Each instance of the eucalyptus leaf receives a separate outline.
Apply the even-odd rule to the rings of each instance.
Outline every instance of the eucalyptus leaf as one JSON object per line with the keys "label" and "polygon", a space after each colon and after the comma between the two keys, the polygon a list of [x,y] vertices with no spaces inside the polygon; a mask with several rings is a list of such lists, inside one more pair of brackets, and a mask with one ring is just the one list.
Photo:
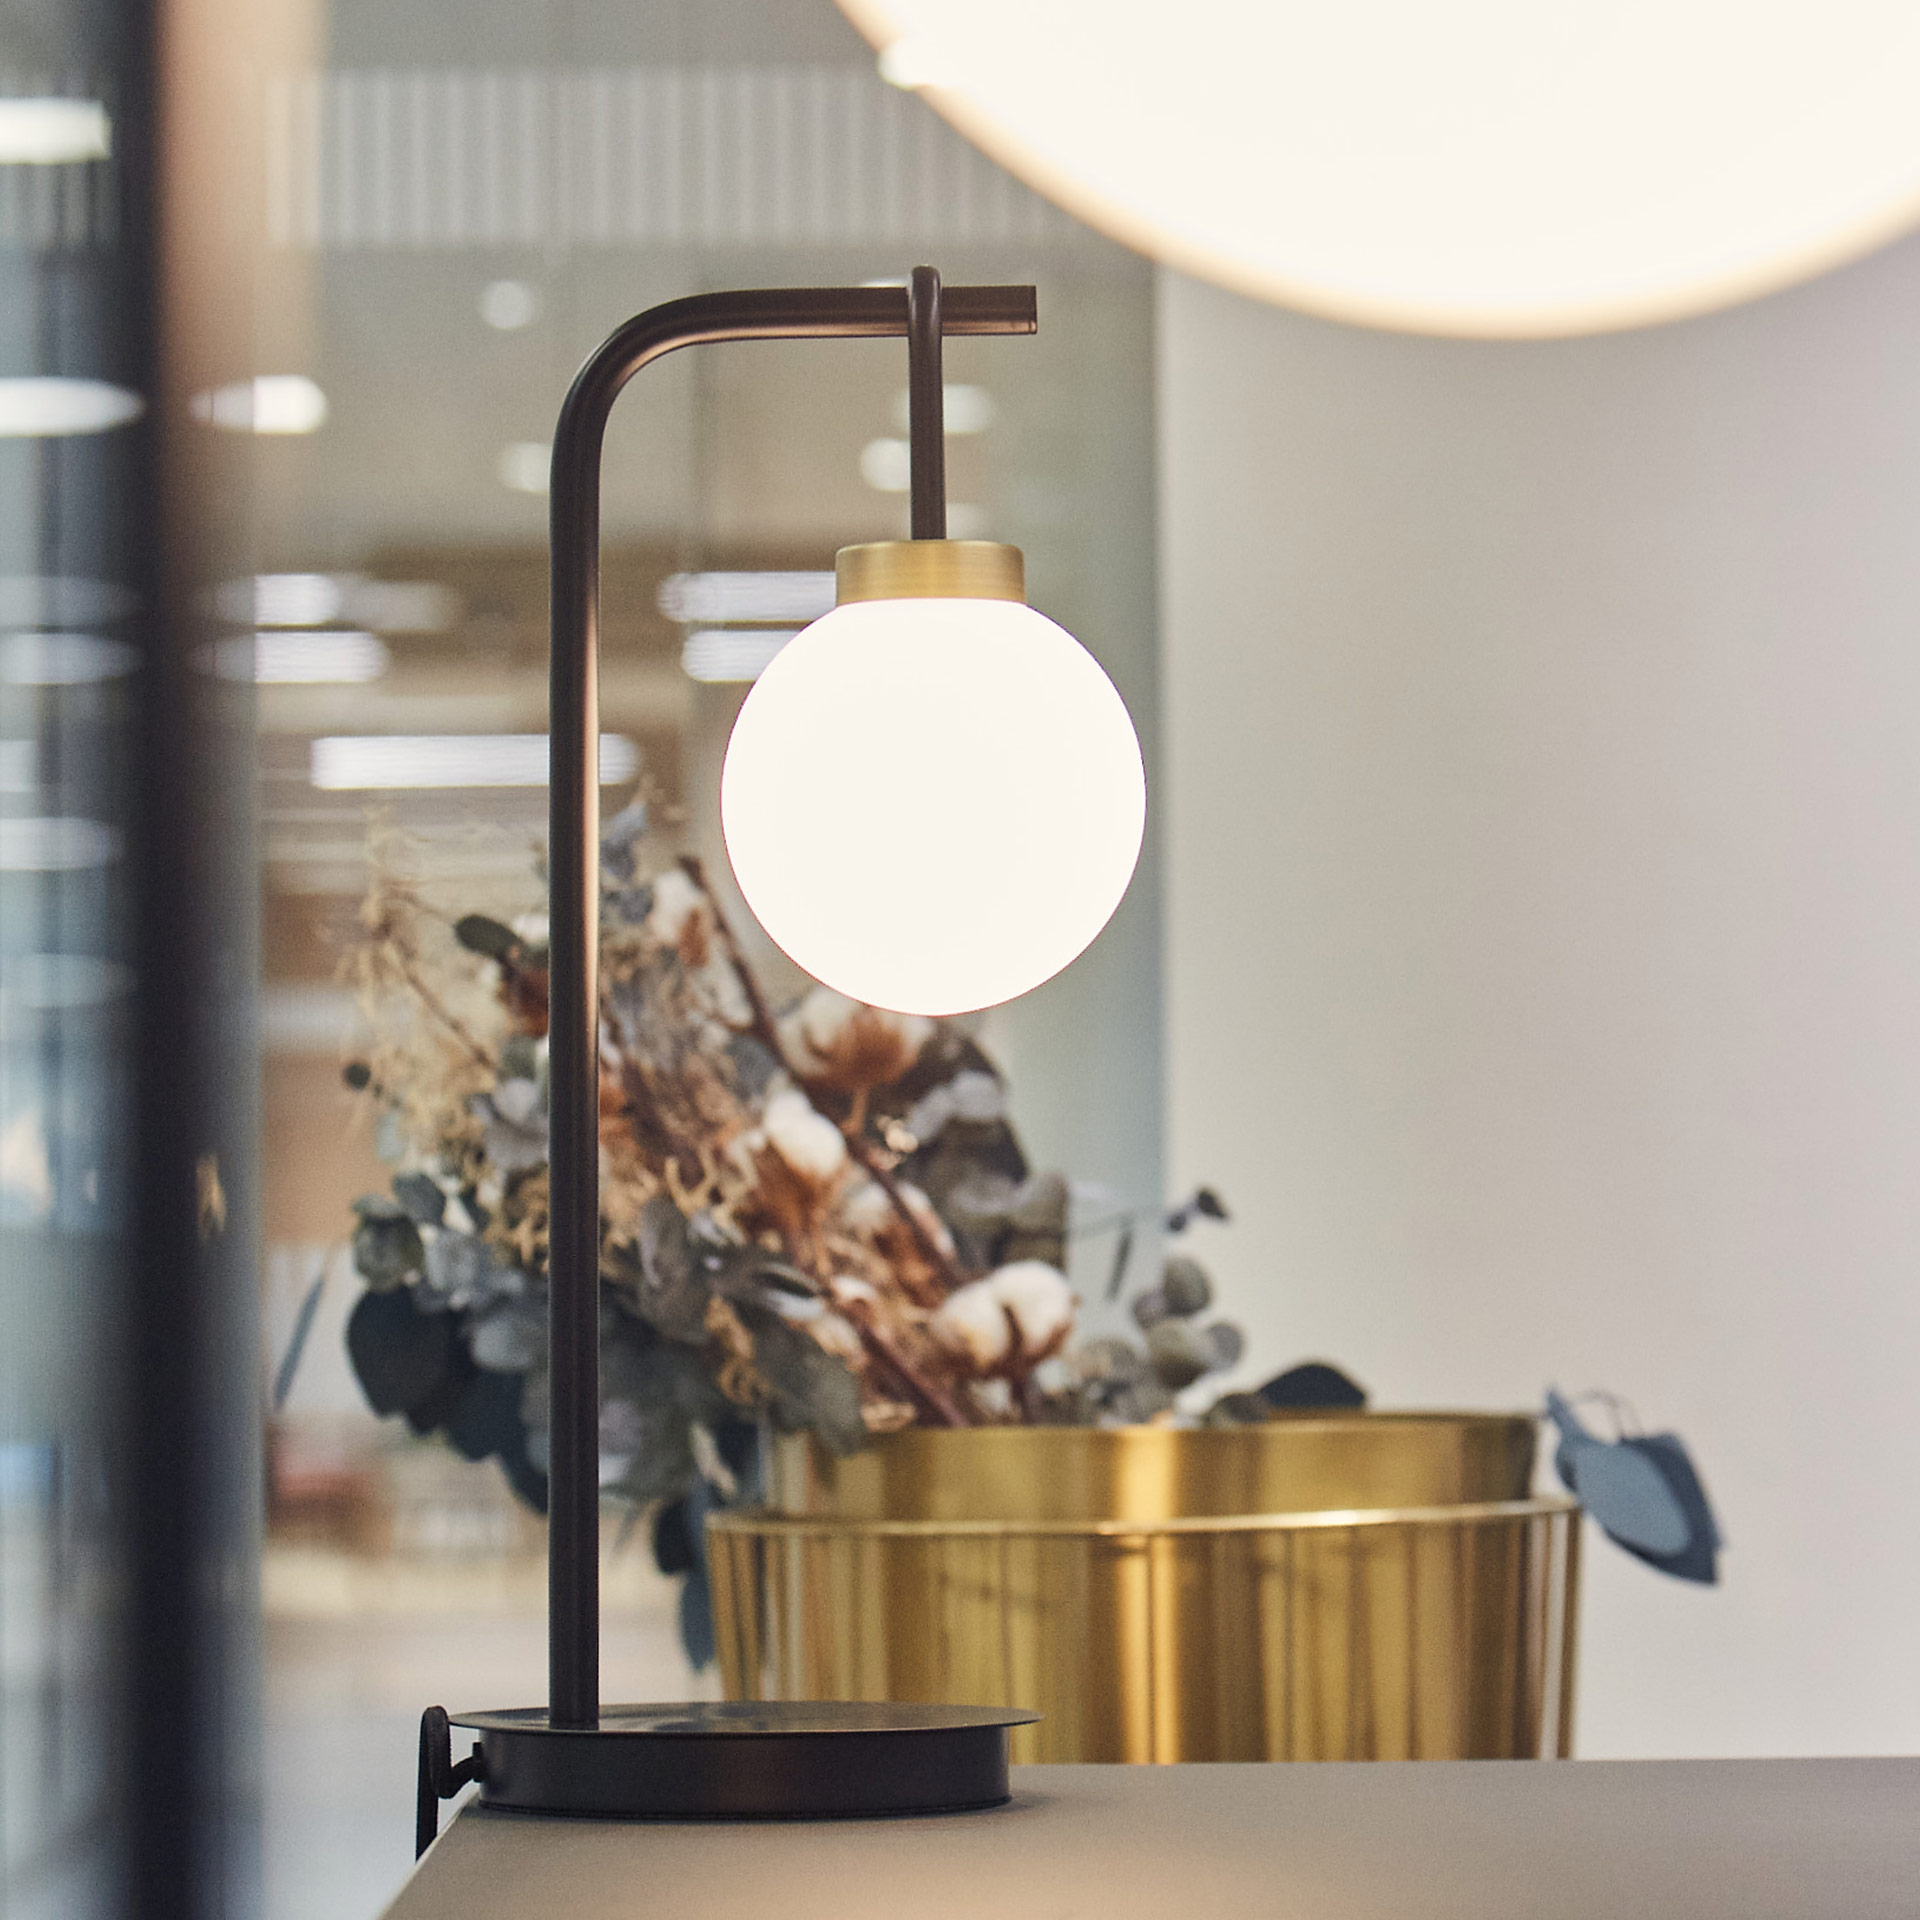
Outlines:
{"label": "eucalyptus leaf", "polygon": [[604,1404],[624,1400],[642,1409],[670,1409],[690,1422],[709,1426],[734,1410],[710,1376],[703,1353],[677,1342],[652,1338],[641,1328],[616,1322],[602,1334],[601,1395]]}
{"label": "eucalyptus leaf", "polygon": [[1003,1265],[1034,1259],[1064,1269],[1067,1262],[1066,1248],[1071,1189],[1064,1173],[1049,1170],[1033,1175],[1015,1192],[1007,1217],[1007,1232],[993,1254],[996,1264]]}
{"label": "eucalyptus leaf", "polygon": [[461,946],[472,952],[494,960],[508,960],[520,950],[522,943],[512,929],[501,922],[483,914],[473,913],[461,917],[455,924],[453,931]]}
{"label": "eucalyptus leaf", "polygon": [[1148,1359],[1156,1378],[1168,1389],[1177,1392],[1202,1377],[1213,1365],[1212,1355],[1199,1333],[1187,1320],[1170,1318],[1153,1325],[1147,1332]]}
{"label": "eucalyptus leaf", "polygon": [[347,1351],[368,1404],[380,1416],[407,1413],[427,1404],[447,1380],[454,1366],[455,1335],[451,1323],[445,1315],[423,1315],[417,1312],[409,1291],[364,1293],[348,1319]]}
{"label": "eucalyptus leaf", "polygon": [[443,1220],[446,1209],[446,1194],[430,1174],[416,1171],[397,1175],[393,1181],[394,1196],[403,1212],[417,1224],[438,1226]]}
{"label": "eucalyptus leaf", "polygon": [[1256,1392],[1231,1392],[1221,1396],[1205,1415],[1204,1424],[1211,1427],[1261,1424],[1268,1418],[1269,1408]]}
{"label": "eucalyptus leaf", "polygon": [[669,1339],[699,1345],[707,1338],[706,1313],[713,1289],[701,1257],[703,1250],[694,1241],[685,1218],[671,1199],[657,1194],[642,1208],[637,1274],[629,1274],[639,1315]]}
{"label": "eucalyptus leaf", "polygon": [[448,1441],[467,1458],[476,1461],[524,1447],[518,1380],[507,1375],[482,1371],[474,1375],[465,1385],[444,1429]]}
{"label": "eucalyptus leaf", "polygon": [[850,1371],[802,1330],[791,1325],[768,1307],[743,1302],[736,1308],[752,1339],[755,1364],[772,1393],[776,1418],[787,1426],[811,1429],[833,1453],[844,1456],[862,1449],[867,1439],[858,1385]]}
{"label": "eucalyptus leaf", "polygon": [[601,830],[601,863],[607,872],[622,882],[632,882],[636,869],[635,843],[649,832],[650,820],[647,804],[643,800],[632,802],[604,823]]}
{"label": "eucalyptus leaf", "polygon": [[1099,1425],[1144,1424],[1174,1405],[1174,1394],[1156,1379],[1149,1379],[1122,1389],[1099,1412]]}
{"label": "eucalyptus leaf", "polygon": [[1269,1408],[1287,1410],[1310,1409],[1359,1409],[1367,1405],[1367,1391],[1340,1369],[1328,1363],[1314,1361],[1298,1364],[1273,1377],[1255,1391]]}
{"label": "eucalyptus leaf", "polygon": [[654,900],[653,889],[648,885],[624,887],[607,892],[603,897],[603,910],[608,918],[632,926],[643,925],[651,913]]}
{"label": "eucalyptus leaf", "polygon": [[1225,1321],[1217,1321],[1205,1328],[1201,1337],[1211,1356],[1211,1370],[1223,1371],[1238,1365],[1245,1352],[1245,1337],[1238,1325]]}
{"label": "eucalyptus leaf", "polygon": [[[614,1477],[603,1482],[603,1490],[640,1506],[682,1497],[698,1476],[691,1441],[691,1423],[678,1407],[668,1404],[635,1409],[635,1421],[621,1436],[633,1443],[624,1468]],[[603,1432],[603,1451],[626,1453],[627,1446],[609,1447]]]}
{"label": "eucalyptus leaf", "polygon": [[725,1051],[732,1065],[737,1091],[748,1101],[759,1102],[780,1067],[770,1050],[758,1039],[750,1035],[733,1035],[726,1043]]}
{"label": "eucalyptus leaf", "polygon": [[504,1175],[510,1176],[544,1164],[549,1154],[547,1109],[539,1083],[531,1077],[510,1077],[499,1080],[491,1096],[480,1096],[473,1104],[485,1127],[485,1149],[488,1160]]}
{"label": "eucalyptus leaf", "polygon": [[526,1291],[526,1277],[503,1261],[493,1247],[477,1236],[442,1229],[426,1249],[423,1289],[446,1307],[457,1310],[483,1310],[501,1301],[517,1297]]}
{"label": "eucalyptus leaf", "polygon": [[684,1497],[662,1505],[655,1514],[651,1531],[651,1547],[657,1569],[664,1575],[673,1576],[688,1573],[697,1563],[690,1529],[689,1499]]}
{"label": "eucalyptus leaf", "polygon": [[1163,1267],[1159,1290],[1171,1316],[1187,1317],[1203,1312],[1213,1299],[1212,1282],[1205,1268],[1189,1255],[1175,1253],[1167,1258]]}
{"label": "eucalyptus leaf", "polygon": [[477,1365],[485,1371],[522,1375],[546,1355],[548,1338],[545,1302],[524,1297],[510,1300],[472,1319],[467,1329],[469,1349]]}
{"label": "eucalyptus leaf", "polygon": [[392,1215],[363,1215],[352,1236],[352,1257],[355,1268],[373,1292],[386,1292],[399,1288],[424,1268],[425,1252],[420,1231],[414,1222],[396,1209]]}

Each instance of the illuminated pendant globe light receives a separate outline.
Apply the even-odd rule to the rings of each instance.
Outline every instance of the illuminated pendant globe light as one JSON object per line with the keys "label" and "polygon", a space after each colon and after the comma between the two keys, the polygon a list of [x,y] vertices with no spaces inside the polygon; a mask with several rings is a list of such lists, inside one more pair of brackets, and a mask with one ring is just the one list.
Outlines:
{"label": "illuminated pendant globe light", "polygon": [[838,605],[784,647],[747,696],[729,744],[721,786],[723,834],[741,891],[770,937],[809,974],[857,1000],[907,1013],[947,1015],[999,1003],[1033,988],[1071,962],[1098,934],[1124,895],[1141,847],[1146,801],[1140,749],[1124,704],[1098,663],[1064,630],[1025,604],[1019,551],[989,543],[924,540],[848,548],[838,558]]}
{"label": "illuminated pendant globe light", "polygon": [[1567,335],[1678,318],[1782,288],[1871,250],[1920,221],[1920,9],[1903,0],[1634,0],[1577,6],[1556,0],[1001,0],[839,0],[897,84],[918,89],[984,152],[1083,220],[1173,266],[1235,290],[1343,320],[1431,333],[1496,337]]}
{"label": "illuminated pendant globe light", "polygon": [[752,687],[730,737],[720,788],[724,839],[742,894],[772,940],[811,976],[856,1000],[903,1013],[943,1016],[999,1004],[1035,987],[1067,966],[1100,932],[1126,892],[1143,840],[1146,789],[1139,745],[1123,702],[1097,661],[1064,630],[1025,604],[1023,556],[1009,545],[946,539],[940,277],[924,267],[910,280],[909,395],[912,539],[850,547],[837,556],[837,606],[785,646]]}

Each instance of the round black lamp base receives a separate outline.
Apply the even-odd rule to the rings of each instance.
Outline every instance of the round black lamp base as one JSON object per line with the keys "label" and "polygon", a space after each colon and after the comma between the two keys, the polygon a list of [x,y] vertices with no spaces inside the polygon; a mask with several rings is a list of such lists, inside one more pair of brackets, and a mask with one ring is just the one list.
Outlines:
{"label": "round black lamp base", "polygon": [[1018,1709],[856,1702],[769,1702],[609,1706],[594,1729],[553,1727],[544,1708],[449,1715],[450,1724],[478,1733],[477,1772],[485,1805],[547,1814],[660,1819],[796,1819],[938,1812],[992,1806],[1009,1798],[1008,1731],[1039,1717]]}

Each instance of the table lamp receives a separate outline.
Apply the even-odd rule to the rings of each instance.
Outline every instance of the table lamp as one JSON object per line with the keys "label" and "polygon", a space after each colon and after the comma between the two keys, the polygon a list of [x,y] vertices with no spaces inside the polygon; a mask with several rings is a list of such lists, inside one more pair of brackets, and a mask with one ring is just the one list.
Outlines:
{"label": "table lamp", "polygon": [[[1012,546],[945,539],[943,336],[1032,334],[1037,324],[1033,287],[954,287],[924,266],[902,286],[734,291],[673,300],[626,321],[583,365],[558,416],[551,475],[550,1228],[549,1702],[548,1707],[422,1716],[417,1834],[422,1851],[437,1831],[439,1801],[478,1779],[485,1804],[528,1812],[625,1817],[812,1817],[979,1808],[1008,1798],[1008,1730],[1036,1717],[1014,1708],[860,1702],[734,1702],[602,1707],[599,1696],[598,691],[599,481],[605,425],[616,397],[639,368],[682,346],[736,341],[906,336],[909,346],[912,539],[850,547],[837,556],[837,605],[778,654],[744,702],[722,771],[722,829],[742,892],[772,939],[811,975],[859,1000],[907,1013],[947,1015],[995,1004],[1050,978],[1096,936],[1126,891],[1142,840],[1146,798],[1140,750],[1124,705],[1099,665],[1068,634],[1025,604],[1023,557]],[[452,1726],[478,1733],[471,1758],[451,1760]]]}

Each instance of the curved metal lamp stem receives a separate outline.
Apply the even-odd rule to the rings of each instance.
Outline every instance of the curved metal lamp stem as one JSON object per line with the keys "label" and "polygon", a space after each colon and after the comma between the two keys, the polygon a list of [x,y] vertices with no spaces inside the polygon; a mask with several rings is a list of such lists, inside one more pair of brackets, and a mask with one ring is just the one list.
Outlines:
{"label": "curved metal lamp stem", "polygon": [[[933,432],[939,434],[940,334],[1024,335],[1036,331],[1036,295],[1032,287],[939,288],[937,276],[929,291],[896,287],[742,291],[689,297],[653,308],[621,326],[581,368],[558,417],[551,472],[550,943],[551,1200],[550,1205],[551,1447],[549,1470],[549,1720],[554,1727],[593,1728],[599,1720],[598,1276],[599,1272],[598,1119],[599,712],[598,689],[600,470],[606,420],[626,382],[646,364],[682,346],[730,341],[904,336],[918,315],[912,371],[916,476],[925,419],[920,393],[932,340]],[[920,495],[931,478],[915,490],[914,534],[921,534]]]}

